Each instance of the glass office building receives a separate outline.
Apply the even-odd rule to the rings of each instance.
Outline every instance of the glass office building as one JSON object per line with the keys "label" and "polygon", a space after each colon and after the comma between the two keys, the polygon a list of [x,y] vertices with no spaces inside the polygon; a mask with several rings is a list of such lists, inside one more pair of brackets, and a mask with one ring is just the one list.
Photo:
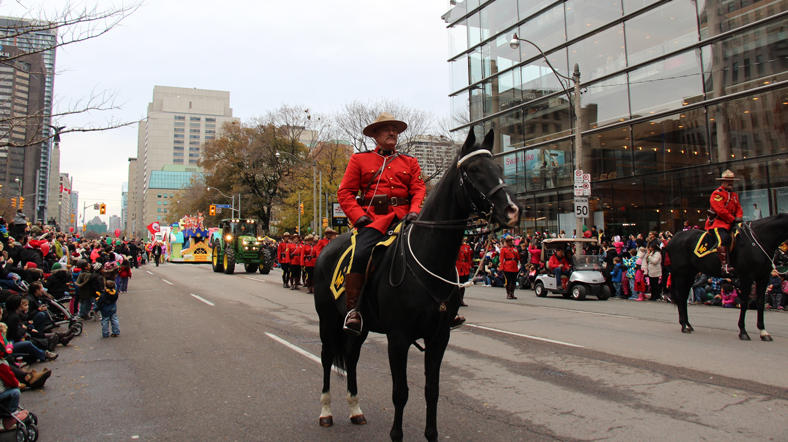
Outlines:
{"label": "glass office building", "polygon": [[[478,135],[495,129],[494,153],[502,165],[507,181],[527,208],[522,231],[574,230],[573,200],[574,140],[577,129],[583,134],[579,164],[592,177],[591,218],[585,222],[615,233],[679,230],[684,220],[702,227],[711,194],[723,170],[732,169],[742,180],[736,182],[746,219],[788,212],[788,0],[492,0],[455,2],[443,18],[448,25],[452,115],[458,129],[473,126]],[[559,74],[571,77],[576,64],[580,69],[580,116],[574,113],[574,92],[570,81],[566,85],[570,97],[535,46],[539,47]],[[514,33],[527,41],[514,50],[510,45]]]}

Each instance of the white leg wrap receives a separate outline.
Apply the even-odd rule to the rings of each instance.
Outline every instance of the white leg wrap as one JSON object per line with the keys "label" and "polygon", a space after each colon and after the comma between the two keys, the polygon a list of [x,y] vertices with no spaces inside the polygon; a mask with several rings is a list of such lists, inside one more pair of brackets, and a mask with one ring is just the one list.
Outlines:
{"label": "white leg wrap", "polygon": [[762,337],[766,336],[770,336],[768,332],[765,329],[760,331],[760,336]]}
{"label": "white leg wrap", "polygon": [[352,396],[348,391],[347,395],[347,399],[350,409],[350,417],[359,416],[363,414],[360,408],[359,404],[359,400],[358,396]]}
{"label": "white leg wrap", "polygon": [[322,408],[320,416],[321,418],[326,417],[332,417],[331,406],[331,396],[329,391],[325,393],[321,394],[320,400]]}

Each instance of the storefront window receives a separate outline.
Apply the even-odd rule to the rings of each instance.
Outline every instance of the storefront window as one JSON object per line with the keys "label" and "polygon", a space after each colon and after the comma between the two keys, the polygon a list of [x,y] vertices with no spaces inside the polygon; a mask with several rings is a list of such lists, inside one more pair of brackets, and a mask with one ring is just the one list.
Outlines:
{"label": "storefront window", "polygon": [[630,128],[625,127],[583,137],[583,170],[591,175],[593,181],[623,178],[632,175],[632,156]]}
{"label": "storefront window", "polygon": [[522,154],[523,167],[525,170],[526,184],[528,191],[554,188],[571,184],[573,167],[571,150],[572,146],[571,142],[566,141],[553,144],[545,145],[532,149],[526,149]]}
{"label": "storefront window", "polygon": [[782,19],[760,28],[741,33],[703,48],[704,75],[707,97],[712,98],[762,86],[788,79],[788,57],[776,55],[784,52],[788,19]]}
{"label": "storefront window", "polygon": [[695,4],[689,0],[675,0],[648,12],[628,20],[625,24],[628,60],[631,65],[637,64],[677,50],[690,45],[698,41],[698,35]]}
{"label": "storefront window", "polygon": [[600,127],[613,123],[629,119],[629,110],[627,74],[618,76],[599,82],[584,87],[585,91],[581,96],[582,116],[582,126],[583,130]]}
{"label": "storefront window", "polygon": [[570,0],[565,3],[566,18],[567,38],[570,40],[593,31],[617,18],[622,16],[622,12],[621,0]]}
{"label": "storefront window", "polygon": [[623,26],[619,25],[591,36],[568,47],[569,65],[573,71],[575,63],[579,65],[581,76],[581,81],[587,82],[623,69],[628,65],[625,54],[624,33]]}
{"label": "storefront window", "polygon": [[664,60],[659,61],[629,73],[631,111],[633,118],[671,109],[677,109],[685,105],[703,100],[703,92],[699,50],[692,50]]}
{"label": "storefront window", "polygon": [[633,126],[633,149],[637,174],[669,171],[678,168],[711,163],[710,155],[707,149],[707,133],[705,109],[701,108],[638,124]]}

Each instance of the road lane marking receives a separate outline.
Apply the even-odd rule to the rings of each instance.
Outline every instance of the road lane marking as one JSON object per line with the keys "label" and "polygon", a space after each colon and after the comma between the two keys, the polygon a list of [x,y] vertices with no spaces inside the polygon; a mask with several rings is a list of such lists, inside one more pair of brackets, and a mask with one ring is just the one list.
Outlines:
{"label": "road lane marking", "polygon": [[174,285],[174,284],[166,280],[162,279],[162,281],[170,285]]}
{"label": "road lane marking", "polygon": [[[308,358],[322,365],[322,362],[320,358],[297,346],[271,333],[265,332],[267,336],[283,345]],[[332,370],[341,375],[345,375],[344,371],[341,371],[332,365]]]}
{"label": "road lane marking", "polygon": [[543,306],[534,306],[532,307],[554,310],[570,312],[575,313],[580,313],[593,315],[600,316],[605,316],[621,318],[628,319],[633,319],[637,320],[642,318],[635,317],[615,314],[602,313],[586,311],[577,310],[564,308],[553,307]]}
{"label": "road lane marking", "polygon": [[193,297],[211,306],[215,306],[215,304],[199,296],[194,294],[189,294]]}
{"label": "road lane marking", "polygon": [[151,275],[153,275],[153,273],[149,271],[146,270],[147,273]]}
{"label": "road lane marking", "polygon": [[521,337],[534,340],[541,341],[563,345],[572,347],[581,348],[585,348],[584,346],[555,340],[517,333],[499,329],[477,325],[471,324],[464,324],[467,326],[484,330],[492,331],[500,333],[505,334]]}
{"label": "road lane marking", "polygon": [[246,276],[248,277],[244,277],[244,278],[260,282],[268,283],[272,283],[279,284],[275,281],[270,281],[256,278],[250,277]]}

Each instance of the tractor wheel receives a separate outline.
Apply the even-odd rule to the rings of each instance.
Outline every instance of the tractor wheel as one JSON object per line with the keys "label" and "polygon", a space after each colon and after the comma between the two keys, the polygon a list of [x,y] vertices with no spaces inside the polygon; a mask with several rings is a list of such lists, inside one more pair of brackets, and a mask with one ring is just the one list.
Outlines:
{"label": "tractor wheel", "polygon": [[223,260],[219,258],[220,250],[218,246],[214,246],[212,252],[212,263],[211,261],[213,271],[218,273],[224,271]]}
{"label": "tractor wheel", "polygon": [[269,274],[273,267],[274,261],[274,257],[272,252],[269,248],[264,248],[261,252],[260,257],[260,261],[259,272],[262,274]]}
{"label": "tractor wheel", "polygon": [[252,264],[244,264],[244,268],[246,273],[255,273],[258,269],[258,264],[250,263]]}
{"label": "tractor wheel", "polygon": [[235,269],[235,251],[230,245],[225,251],[223,263],[224,267],[224,274],[233,274]]}

